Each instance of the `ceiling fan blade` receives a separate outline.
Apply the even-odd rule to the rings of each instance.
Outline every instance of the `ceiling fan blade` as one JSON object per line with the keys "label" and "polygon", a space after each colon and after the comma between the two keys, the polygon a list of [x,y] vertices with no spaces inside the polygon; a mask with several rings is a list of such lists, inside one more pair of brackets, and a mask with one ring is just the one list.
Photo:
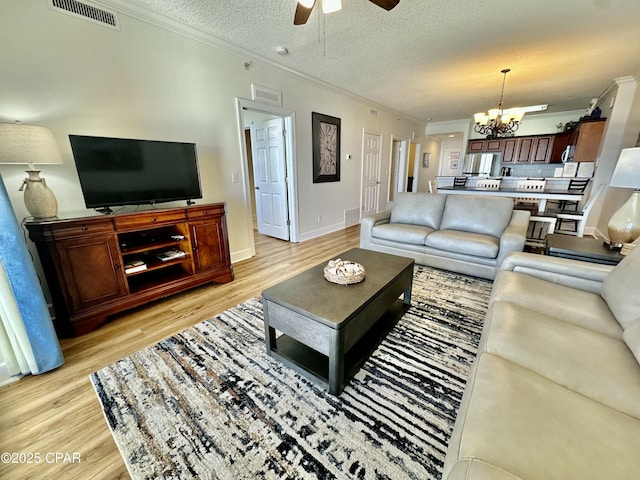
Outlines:
{"label": "ceiling fan blade", "polygon": [[305,25],[315,5],[315,0],[311,6],[312,7],[307,7],[303,6],[299,1],[297,4],[294,19],[294,25]]}
{"label": "ceiling fan blade", "polygon": [[398,5],[400,0],[370,0],[371,2],[380,7],[388,11],[392,10],[394,7]]}

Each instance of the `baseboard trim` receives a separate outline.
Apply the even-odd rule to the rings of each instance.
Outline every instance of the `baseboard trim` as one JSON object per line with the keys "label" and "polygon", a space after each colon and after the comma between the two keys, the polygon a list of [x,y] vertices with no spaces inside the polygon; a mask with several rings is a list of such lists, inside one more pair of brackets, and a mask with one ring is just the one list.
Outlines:
{"label": "baseboard trim", "polygon": [[328,226],[318,229],[310,231],[305,233],[301,233],[299,238],[300,242],[305,242],[303,241],[309,240],[331,233],[341,230],[346,228],[344,221],[340,223]]}
{"label": "baseboard trim", "polygon": [[251,252],[249,248],[241,250],[235,252],[231,252],[230,256],[231,262],[232,264],[244,260],[251,258],[252,256]]}

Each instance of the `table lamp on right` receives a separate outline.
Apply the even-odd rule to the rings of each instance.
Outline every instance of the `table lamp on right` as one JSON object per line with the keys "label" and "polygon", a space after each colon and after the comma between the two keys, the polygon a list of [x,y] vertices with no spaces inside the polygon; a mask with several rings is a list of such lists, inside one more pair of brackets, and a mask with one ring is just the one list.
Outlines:
{"label": "table lamp on right", "polygon": [[629,199],[611,218],[608,224],[609,241],[607,245],[611,248],[622,248],[623,244],[632,242],[640,236],[640,147],[635,147],[622,150],[609,185],[610,187],[627,188],[635,189],[633,193]]}

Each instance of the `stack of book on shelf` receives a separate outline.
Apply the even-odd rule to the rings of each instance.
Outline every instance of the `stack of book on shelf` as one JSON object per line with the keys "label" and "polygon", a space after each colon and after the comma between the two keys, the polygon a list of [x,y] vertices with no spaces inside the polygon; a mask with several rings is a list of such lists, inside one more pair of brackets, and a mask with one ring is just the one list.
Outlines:
{"label": "stack of book on shelf", "polygon": [[156,255],[158,259],[159,259],[164,262],[167,261],[172,260],[183,257],[187,254],[183,251],[182,251],[174,249],[172,250],[168,250],[163,252]]}
{"label": "stack of book on shelf", "polygon": [[125,267],[125,272],[126,274],[130,274],[145,270],[147,269],[147,267],[146,263],[139,259],[135,259],[127,262],[124,267]]}

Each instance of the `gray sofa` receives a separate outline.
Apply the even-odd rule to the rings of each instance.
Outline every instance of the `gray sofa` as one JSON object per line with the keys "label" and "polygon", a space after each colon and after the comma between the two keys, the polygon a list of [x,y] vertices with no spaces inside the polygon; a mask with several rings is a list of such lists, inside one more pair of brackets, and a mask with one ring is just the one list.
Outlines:
{"label": "gray sofa", "polygon": [[488,279],[494,278],[503,260],[510,252],[523,251],[530,212],[513,210],[513,199],[504,197],[410,193],[399,193],[389,210],[361,219],[360,248],[414,258],[417,263]]}
{"label": "gray sofa", "polygon": [[477,358],[472,368],[446,456],[443,479],[450,480],[554,480],[640,479],[640,247],[636,249],[615,267],[525,253],[514,253],[506,259],[495,281]]}

